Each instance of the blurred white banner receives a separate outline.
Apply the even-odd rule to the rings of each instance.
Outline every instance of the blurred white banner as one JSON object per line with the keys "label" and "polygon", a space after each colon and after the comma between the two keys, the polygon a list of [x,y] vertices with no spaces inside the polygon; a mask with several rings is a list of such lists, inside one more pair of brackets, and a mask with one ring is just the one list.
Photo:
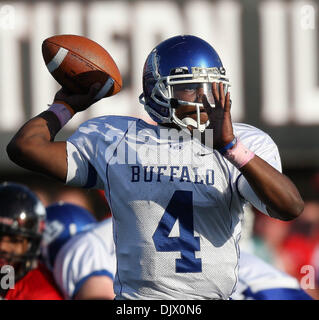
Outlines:
{"label": "blurred white banner", "polygon": [[[243,53],[242,17],[243,3],[234,0],[204,1],[148,1],[65,1],[58,4],[51,1],[0,2],[0,131],[15,131],[29,116],[33,116],[46,109],[59,86],[48,72],[42,59],[41,48],[42,41],[49,36],[68,33],[86,36],[96,41],[106,48],[117,63],[124,80],[122,91],[115,96],[101,101],[87,111],[77,115],[65,128],[74,129],[87,118],[107,114],[124,114],[149,119],[138,101],[138,97],[142,90],[141,81],[143,64],[150,50],[161,40],[177,34],[192,34],[197,35],[209,42],[219,53],[232,84],[231,90],[233,103],[232,112],[233,120],[240,121],[244,119],[245,113],[244,89],[245,85],[245,72],[252,67],[248,64],[244,66]],[[257,107],[260,111],[260,120],[270,125],[300,124],[298,125],[319,124],[319,105],[317,41],[318,37],[316,23],[317,7],[313,1],[272,1],[260,1],[259,6],[261,78],[254,80],[261,85],[262,105]]]}

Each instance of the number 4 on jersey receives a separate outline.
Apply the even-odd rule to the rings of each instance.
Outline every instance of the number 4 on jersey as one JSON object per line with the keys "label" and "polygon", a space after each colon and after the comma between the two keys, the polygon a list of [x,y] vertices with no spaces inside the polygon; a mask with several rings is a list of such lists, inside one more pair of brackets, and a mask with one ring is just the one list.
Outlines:
{"label": "number 4 on jersey", "polygon": [[[201,259],[195,257],[195,251],[200,251],[200,238],[194,236],[193,211],[192,191],[175,191],[165,211],[153,236],[153,240],[157,251],[162,252],[174,252],[178,251],[181,252],[181,259],[176,259],[176,273],[202,272],[202,263]],[[180,233],[179,237],[168,237],[177,219],[179,223],[179,229]]]}

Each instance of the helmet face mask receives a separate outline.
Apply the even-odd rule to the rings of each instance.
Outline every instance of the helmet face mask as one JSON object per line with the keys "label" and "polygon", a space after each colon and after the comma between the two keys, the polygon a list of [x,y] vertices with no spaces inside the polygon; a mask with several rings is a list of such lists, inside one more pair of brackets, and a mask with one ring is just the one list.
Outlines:
{"label": "helmet face mask", "polygon": [[[182,128],[187,128],[187,123],[177,117],[175,111],[176,107],[185,105],[192,106],[196,109],[197,117],[196,122],[193,118],[193,126],[202,131],[208,126],[209,122],[202,124],[200,122],[200,109],[204,107],[200,97],[206,95],[211,107],[215,106],[214,99],[212,93],[212,82],[222,82],[226,93],[230,85],[228,80],[225,76],[225,71],[217,53],[208,43],[199,38],[192,36],[178,36],[169,39],[161,43],[155,47],[146,60],[143,73],[143,93],[140,97],[140,101],[153,120],[159,123],[174,123]],[[183,87],[184,87],[184,95],[178,94],[178,91]],[[171,106],[171,99],[176,99],[175,106]]]}

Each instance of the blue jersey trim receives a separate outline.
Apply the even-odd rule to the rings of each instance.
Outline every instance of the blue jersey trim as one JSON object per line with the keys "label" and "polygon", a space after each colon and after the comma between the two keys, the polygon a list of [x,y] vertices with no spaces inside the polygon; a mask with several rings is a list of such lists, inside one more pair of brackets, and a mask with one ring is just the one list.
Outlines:
{"label": "blue jersey trim", "polygon": [[112,279],[113,282],[114,278],[112,274],[112,273],[107,270],[103,269],[105,270],[101,270],[95,271],[84,277],[79,281],[77,283],[75,287],[74,291],[72,295],[72,299],[74,299],[75,295],[76,295],[83,285],[90,277],[97,276],[106,276]]}
{"label": "blue jersey trim", "polygon": [[306,292],[301,289],[283,288],[277,288],[262,290],[256,292],[252,292],[250,288],[247,288],[243,293],[246,299],[251,298],[257,300],[313,300]]}

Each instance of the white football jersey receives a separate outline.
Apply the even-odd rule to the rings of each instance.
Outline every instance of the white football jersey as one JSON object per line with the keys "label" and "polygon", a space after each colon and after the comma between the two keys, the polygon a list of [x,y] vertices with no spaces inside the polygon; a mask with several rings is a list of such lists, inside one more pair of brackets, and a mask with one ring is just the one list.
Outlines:
{"label": "white football jersey", "polygon": [[306,300],[311,300],[311,297],[302,290],[297,279],[277,269],[254,255],[241,251],[239,267],[239,281],[236,290],[231,297],[234,300]]}
{"label": "white football jersey", "polygon": [[[267,215],[266,206],[259,200],[241,173],[216,150],[208,150],[184,132],[179,132],[183,137],[177,138],[163,126],[150,125],[140,119],[118,116],[106,116],[93,119],[83,123],[67,142],[68,168],[67,184],[95,188],[103,188],[112,211],[114,226],[114,239],[118,264],[114,287],[117,299],[228,299],[236,286],[238,278],[238,242],[240,235],[243,206],[248,201]],[[269,136],[260,130],[245,124],[234,124],[234,132],[247,147],[281,172],[280,158],[277,147]]]}
{"label": "white football jersey", "polygon": [[56,281],[66,300],[67,299],[72,299],[77,293],[86,280],[93,276],[107,276],[114,280],[116,269],[115,251],[113,239],[112,224],[112,219],[109,218],[101,222],[96,223],[89,230],[79,233],[66,242],[59,251],[55,260],[53,274]]}

